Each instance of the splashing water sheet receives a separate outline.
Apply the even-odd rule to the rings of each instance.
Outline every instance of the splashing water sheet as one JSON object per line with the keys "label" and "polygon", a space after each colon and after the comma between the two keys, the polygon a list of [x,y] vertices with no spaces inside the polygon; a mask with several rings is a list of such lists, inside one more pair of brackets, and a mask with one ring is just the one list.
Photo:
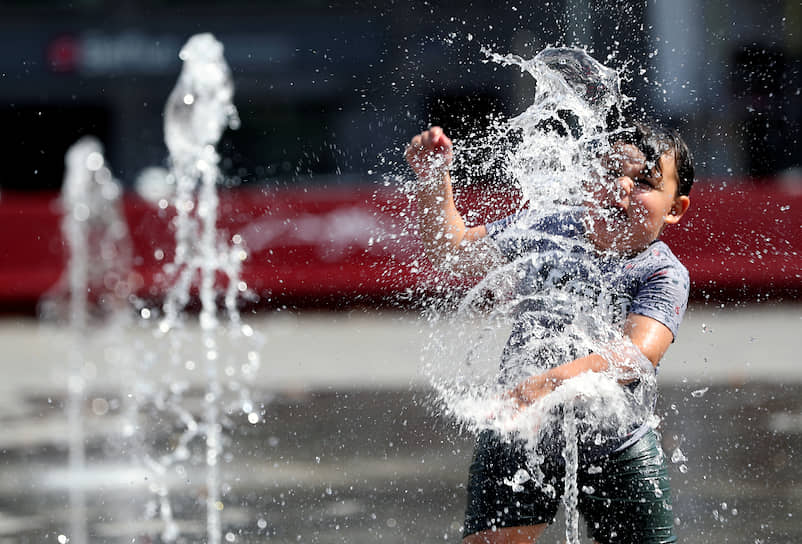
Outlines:
{"label": "splashing water sheet", "polygon": [[[475,150],[493,150],[509,181],[521,195],[519,210],[496,241],[499,246],[523,239],[521,255],[492,269],[455,304],[452,299],[425,312],[431,325],[440,331],[448,331],[448,338],[435,338],[423,352],[424,368],[436,392],[440,408],[474,434],[491,429],[507,440],[525,443],[529,464],[504,483],[516,490],[531,480],[536,485],[545,486],[541,464],[556,447],[565,463],[563,500],[566,510],[566,541],[579,542],[577,506],[578,495],[577,476],[580,448],[602,446],[606,436],[621,436],[640,426],[657,426],[653,410],[656,393],[654,367],[620,331],[621,308],[610,274],[616,255],[600,255],[586,238],[544,233],[527,227],[555,216],[574,217],[593,196],[589,181],[605,177],[600,158],[610,152],[610,135],[606,118],[610,111],[622,111],[627,98],[621,95],[618,72],[598,63],[581,49],[547,48],[532,59],[484,51],[490,61],[521,70],[536,80],[534,102],[524,111],[508,121],[496,121],[487,142],[455,142],[455,161],[468,161]],[[556,390],[520,411],[506,393],[526,378],[593,351],[613,363],[606,372],[583,374],[564,382]],[[488,165],[470,166],[484,172]]]}

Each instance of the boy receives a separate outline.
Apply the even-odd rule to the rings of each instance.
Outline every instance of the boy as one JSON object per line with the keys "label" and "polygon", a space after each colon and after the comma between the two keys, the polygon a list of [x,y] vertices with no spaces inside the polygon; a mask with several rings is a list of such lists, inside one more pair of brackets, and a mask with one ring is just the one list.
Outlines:
{"label": "boy", "polygon": [[[454,205],[449,169],[453,158],[452,143],[440,127],[432,127],[413,138],[404,155],[418,178],[419,228],[427,256],[435,266],[477,277],[538,247],[521,238],[529,230],[543,229],[549,234],[584,237],[612,272],[611,280],[625,302],[620,330],[655,368],[674,339],[687,303],[689,284],[687,271],[658,237],[666,225],[677,224],[690,205],[689,195],[694,175],[690,153],[679,135],[636,124],[635,129],[612,145],[612,152],[602,162],[610,175],[595,181],[591,202],[586,202],[582,213],[526,225],[517,217],[468,228]],[[579,466],[578,485],[580,490],[578,509],[587,523],[589,534],[599,543],[654,543],[675,542],[670,493],[665,460],[653,429],[645,422],[629,432],[606,442],[606,450]],[[490,430],[480,434],[471,468],[463,543],[534,543],[557,514],[565,468],[558,459],[544,463],[545,482],[552,483],[557,495],[531,483],[522,490],[503,484],[526,463],[526,454],[520,443],[506,441]],[[566,380],[587,372],[602,372],[617,364],[625,367],[632,362],[615,359],[608,354],[568,352],[577,356],[551,361],[548,370],[527,376],[511,385],[508,396],[521,411],[560,386]],[[514,344],[512,335],[507,348]]]}

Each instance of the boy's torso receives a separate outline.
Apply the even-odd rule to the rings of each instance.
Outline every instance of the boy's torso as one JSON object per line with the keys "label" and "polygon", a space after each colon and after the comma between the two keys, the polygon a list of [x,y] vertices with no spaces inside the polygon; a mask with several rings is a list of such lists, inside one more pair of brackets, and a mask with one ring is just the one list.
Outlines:
{"label": "boy's torso", "polygon": [[[675,335],[687,301],[687,272],[665,243],[658,240],[632,258],[598,254],[584,238],[584,230],[577,210],[569,209],[563,214],[554,214],[528,222],[525,216],[488,225],[488,232],[510,263],[503,273],[513,274],[515,285],[510,310],[512,329],[502,356],[500,382],[511,387],[529,376],[585,355],[620,336],[621,325],[631,311],[653,317],[664,323]],[[635,406],[638,400],[633,398],[633,409],[647,417],[656,396],[656,390],[635,395],[650,406]],[[638,433],[644,425],[645,421],[636,421],[628,431]],[[659,285],[653,287],[656,280],[670,287],[668,291]]]}

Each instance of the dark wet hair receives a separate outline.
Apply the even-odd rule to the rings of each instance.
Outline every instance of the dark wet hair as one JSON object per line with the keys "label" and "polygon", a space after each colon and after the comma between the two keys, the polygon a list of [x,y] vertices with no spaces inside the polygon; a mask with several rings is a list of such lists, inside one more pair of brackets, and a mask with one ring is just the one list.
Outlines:
{"label": "dark wet hair", "polygon": [[[678,195],[689,195],[695,179],[695,170],[692,155],[686,143],[676,130],[668,129],[651,119],[639,120],[631,113],[631,105],[620,110],[615,105],[607,112],[605,127],[597,127],[597,130],[608,133],[610,145],[617,142],[631,143],[643,152],[648,163],[656,165],[659,169],[659,159],[663,153],[673,151],[679,183],[678,188]],[[543,121],[536,127],[545,132],[554,132],[563,137],[581,138],[583,132],[576,115],[569,110],[559,109],[556,116]]]}
{"label": "dark wet hair", "polygon": [[645,121],[628,119],[620,123],[620,131],[613,131],[610,137],[611,142],[620,142],[631,143],[643,152],[646,157],[647,162],[655,164],[659,169],[659,159],[663,153],[673,151],[679,183],[678,190],[679,195],[689,195],[695,179],[695,170],[692,155],[686,143],[676,130],[664,128],[654,121],[650,120]]}

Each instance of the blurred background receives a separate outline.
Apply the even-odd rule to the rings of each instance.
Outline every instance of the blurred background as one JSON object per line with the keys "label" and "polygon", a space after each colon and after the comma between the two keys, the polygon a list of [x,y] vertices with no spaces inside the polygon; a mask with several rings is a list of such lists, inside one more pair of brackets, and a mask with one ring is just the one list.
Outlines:
{"label": "blurred background", "polygon": [[4,169],[2,188],[29,191],[60,188],[63,151],[81,134],[92,133],[103,139],[116,174],[130,186],[143,168],[164,162],[161,122],[162,107],[181,65],[176,52],[192,33],[211,31],[225,44],[225,55],[235,74],[237,105],[245,122],[240,130],[228,133],[224,148],[232,184],[369,184],[377,159],[425,123],[441,123],[458,132],[471,123],[481,126],[488,112],[515,113],[528,103],[527,81],[514,70],[484,64],[479,47],[531,57],[548,44],[564,43],[585,45],[598,59],[618,67],[628,63],[629,94],[682,130],[698,157],[700,178],[746,177],[769,181],[788,176],[800,167],[800,70],[802,10],[796,2],[696,1],[640,3],[580,1],[550,2],[536,8],[511,2],[412,2],[329,3],[306,0],[255,5],[250,2],[154,1],[110,3],[86,0],[75,2],[3,2],[2,108],[3,149],[15,153]]}
{"label": "blurred background", "polygon": [[[402,231],[404,225],[386,226],[368,201],[388,178],[410,176],[400,163],[403,146],[421,127],[440,123],[457,139],[480,138],[492,117],[515,115],[530,103],[532,78],[487,61],[481,49],[530,57],[549,44],[578,44],[625,74],[625,90],[648,112],[681,131],[695,153],[699,183],[693,207],[703,218],[689,220],[691,247],[677,249],[694,273],[695,294],[708,296],[722,289],[764,293],[799,289],[799,210],[786,208],[800,192],[800,162],[802,10],[797,2],[619,2],[557,1],[534,7],[513,2],[378,2],[368,3],[272,2],[258,5],[235,0],[222,6],[212,2],[3,2],[0,66],[0,112],[4,166],[0,181],[3,229],[0,306],[30,312],[32,304],[56,279],[64,262],[50,200],[62,185],[65,149],[86,133],[100,138],[111,171],[129,191],[127,209],[145,283],[159,264],[151,256],[165,231],[152,225],[151,212],[138,208],[133,189],[166,163],[161,112],[181,66],[177,51],[192,33],[210,31],[222,42],[233,73],[241,128],[225,132],[219,147],[229,195],[231,231],[270,216],[278,224],[293,219],[278,242],[255,241],[247,267],[265,267],[248,282],[264,300],[329,306],[333,299],[346,303],[355,296],[390,297],[420,281],[407,272],[386,274],[396,264],[368,245],[372,229]],[[493,179],[473,179],[464,192],[465,209],[476,207],[476,194],[490,190]],[[504,214],[486,207],[472,222]],[[305,280],[296,278],[296,267],[304,267]]]}
{"label": "blurred background", "polygon": [[[240,234],[249,254],[241,273],[251,293],[241,303],[245,314],[267,337],[255,390],[268,414],[258,426],[232,425],[233,461],[225,521],[225,541],[374,542],[459,541],[464,484],[472,439],[430,409],[428,384],[417,368],[430,331],[418,317],[424,298],[443,288],[422,259],[411,216],[412,204],[399,188],[410,175],[402,163],[403,148],[412,135],[431,124],[443,125],[458,141],[480,138],[492,118],[513,116],[531,103],[532,82],[518,71],[487,62],[481,48],[530,58],[547,45],[579,45],[626,75],[625,91],[649,112],[683,133],[695,155],[697,178],[691,211],[683,225],[665,236],[692,275],[692,299],[681,336],[661,366],[664,447],[672,455],[680,536],[684,542],[799,542],[802,488],[795,462],[802,434],[799,358],[802,276],[802,5],[798,1],[700,0],[652,1],[384,1],[343,3],[315,1],[43,1],[0,1],[0,338],[5,378],[0,416],[7,431],[0,441],[0,542],[46,542],[69,538],[65,466],[68,446],[65,356],[75,341],[66,327],[36,321],[37,303],[63,276],[69,254],[61,230],[60,190],[65,173],[64,152],[81,136],[94,135],[103,143],[107,165],[125,189],[122,204],[133,246],[133,269],[119,292],[140,302],[156,303],[164,297],[163,265],[171,260],[174,242],[169,210],[136,191],[167,166],[163,132],[163,107],[181,68],[177,50],[196,32],[211,32],[224,45],[242,126],[222,137],[221,233]],[[157,516],[140,516],[147,491],[111,460],[121,394],[108,347],[156,343],[139,325],[118,338],[87,338],[86,444],[98,473],[87,487],[90,542],[160,541]],[[477,179],[466,167],[457,201],[472,223],[502,217],[512,204],[501,179]],[[176,500],[187,541],[202,541],[191,508]],[[201,488],[182,500],[189,505],[204,494]]]}

